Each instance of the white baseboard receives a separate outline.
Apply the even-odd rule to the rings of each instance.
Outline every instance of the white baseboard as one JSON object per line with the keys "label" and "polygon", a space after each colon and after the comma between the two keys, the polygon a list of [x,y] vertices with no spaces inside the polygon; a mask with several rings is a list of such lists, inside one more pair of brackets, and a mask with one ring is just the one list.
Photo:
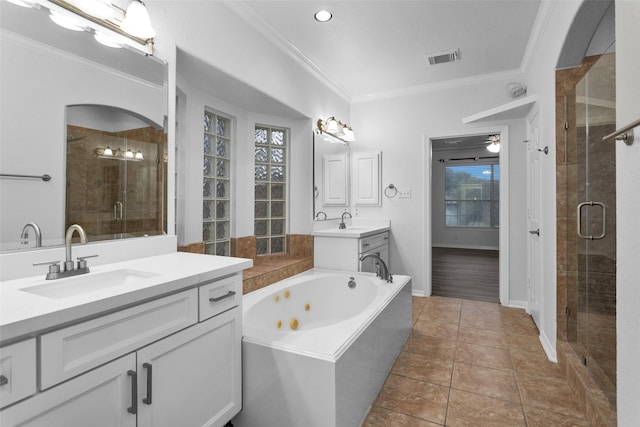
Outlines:
{"label": "white baseboard", "polygon": [[425,297],[427,296],[423,290],[420,290],[412,289],[412,296],[421,297]]}
{"label": "white baseboard", "polygon": [[515,308],[524,309],[526,312],[528,307],[528,303],[527,301],[513,300],[509,300],[507,304],[503,304],[504,306],[512,308]]}
{"label": "white baseboard", "polygon": [[541,330],[539,337],[539,339],[547,356],[549,360],[556,363],[558,362],[556,349],[554,345],[549,341],[545,334]]}

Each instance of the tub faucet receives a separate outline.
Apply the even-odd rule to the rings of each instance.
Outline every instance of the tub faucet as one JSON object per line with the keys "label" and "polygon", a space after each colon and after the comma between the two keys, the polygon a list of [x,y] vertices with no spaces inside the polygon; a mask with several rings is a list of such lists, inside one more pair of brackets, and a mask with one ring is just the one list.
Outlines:
{"label": "tub faucet", "polygon": [[78,232],[82,244],[87,244],[87,239],[86,234],[82,227],[77,224],[73,224],[68,228],[66,232],[65,239],[66,259],[64,265],[64,270],[69,271],[74,270],[74,263],[72,257],[72,238],[74,231]]}
{"label": "tub faucet", "polygon": [[327,220],[327,215],[326,213],[322,211],[318,211],[315,217],[317,220],[321,214],[325,216],[324,217],[323,220]]}
{"label": "tub faucet", "polygon": [[350,219],[353,216],[347,211],[346,211],[342,213],[341,217],[341,221],[339,225],[339,229],[346,229],[345,218],[344,220],[345,215],[348,215]]}
{"label": "tub faucet", "polygon": [[382,279],[389,283],[393,283],[393,278],[385,262],[381,259],[379,255],[371,253],[361,256],[358,260],[363,261],[368,258],[372,257],[377,260],[376,263],[376,275]]}
{"label": "tub faucet", "polygon": [[23,229],[21,235],[21,245],[25,245],[29,243],[29,228],[33,228],[35,235],[35,247],[42,247],[42,236],[41,231],[39,227],[35,222],[31,222],[26,224]]}

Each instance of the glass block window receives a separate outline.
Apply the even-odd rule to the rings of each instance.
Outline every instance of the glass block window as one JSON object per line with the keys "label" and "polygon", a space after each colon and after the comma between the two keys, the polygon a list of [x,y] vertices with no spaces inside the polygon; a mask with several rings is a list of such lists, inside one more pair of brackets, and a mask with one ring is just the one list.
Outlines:
{"label": "glass block window", "polygon": [[257,241],[257,255],[278,254],[286,253],[286,226],[287,208],[286,204],[287,166],[287,130],[263,126],[255,126],[255,185],[254,230]]}
{"label": "glass block window", "polygon": [[445,227],[455,227],[491,228],[499,226],[499,192],[500,170],[499,164],[488,163],[481,164],[449,166],[445,167]]}
{"label": "glass block window", "polygon": [[224,256],[230,255],[231,185],[230,181],[231,157],[231,120],[218,114],[205,110],[204,114],[203,151],[203,239],[205,243],[205,253]]}

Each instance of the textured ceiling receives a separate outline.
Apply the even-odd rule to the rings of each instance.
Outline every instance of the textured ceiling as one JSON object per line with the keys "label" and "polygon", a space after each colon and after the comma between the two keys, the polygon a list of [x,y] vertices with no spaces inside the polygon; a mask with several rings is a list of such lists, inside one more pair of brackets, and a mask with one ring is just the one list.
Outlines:
{"label": "textured ceiling", "polygon": [[[279,37],[321,71],[350,97],[360,97],[437,85],[451,80],[468,79],[480,76],[519,71],[522,63],[541,2],[537,0],[424,0],[420,1],[354,0],[331,1],[321,0],[245,0],[254,25],[262,25],[277,33]],[[460,48],[461,58],[459,62],[428,66],[425,54]],[[315,22],[313,15],[319,9],[329,9],[335,16],[329,23]]]}

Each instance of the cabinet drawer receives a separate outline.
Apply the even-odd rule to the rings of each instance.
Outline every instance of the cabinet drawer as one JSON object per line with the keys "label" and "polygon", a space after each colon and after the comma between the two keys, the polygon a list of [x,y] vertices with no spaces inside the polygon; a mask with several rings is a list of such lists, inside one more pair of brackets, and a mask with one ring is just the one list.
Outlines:
{"label": "cabinet drawer", "polygon": [[191,325],[197,323],[197,288],[183,292],[116,312],[41,336],[41,356],[40,360],[41,372],[41,389],[46,389],[60,382],[114,359]]}
{"label": "cabinet drawer", "polygon": [[36,393],[36,340],[34,338],[0,348],[0,407],[4,407],[15,402]]}
{"label": "cabinet drawer", "polygon": [[240,304],[242,297],[242,277],[240,273],[236,275],[204,284],[199,287],[199,321],[205,320],[231,308]]}
{"label": "cabinet drawer", "polygon": [[389,232],[380,233],[360,239],[360,253],[366,252],[370,250],[384,245],[388,245],[389,241]]}

